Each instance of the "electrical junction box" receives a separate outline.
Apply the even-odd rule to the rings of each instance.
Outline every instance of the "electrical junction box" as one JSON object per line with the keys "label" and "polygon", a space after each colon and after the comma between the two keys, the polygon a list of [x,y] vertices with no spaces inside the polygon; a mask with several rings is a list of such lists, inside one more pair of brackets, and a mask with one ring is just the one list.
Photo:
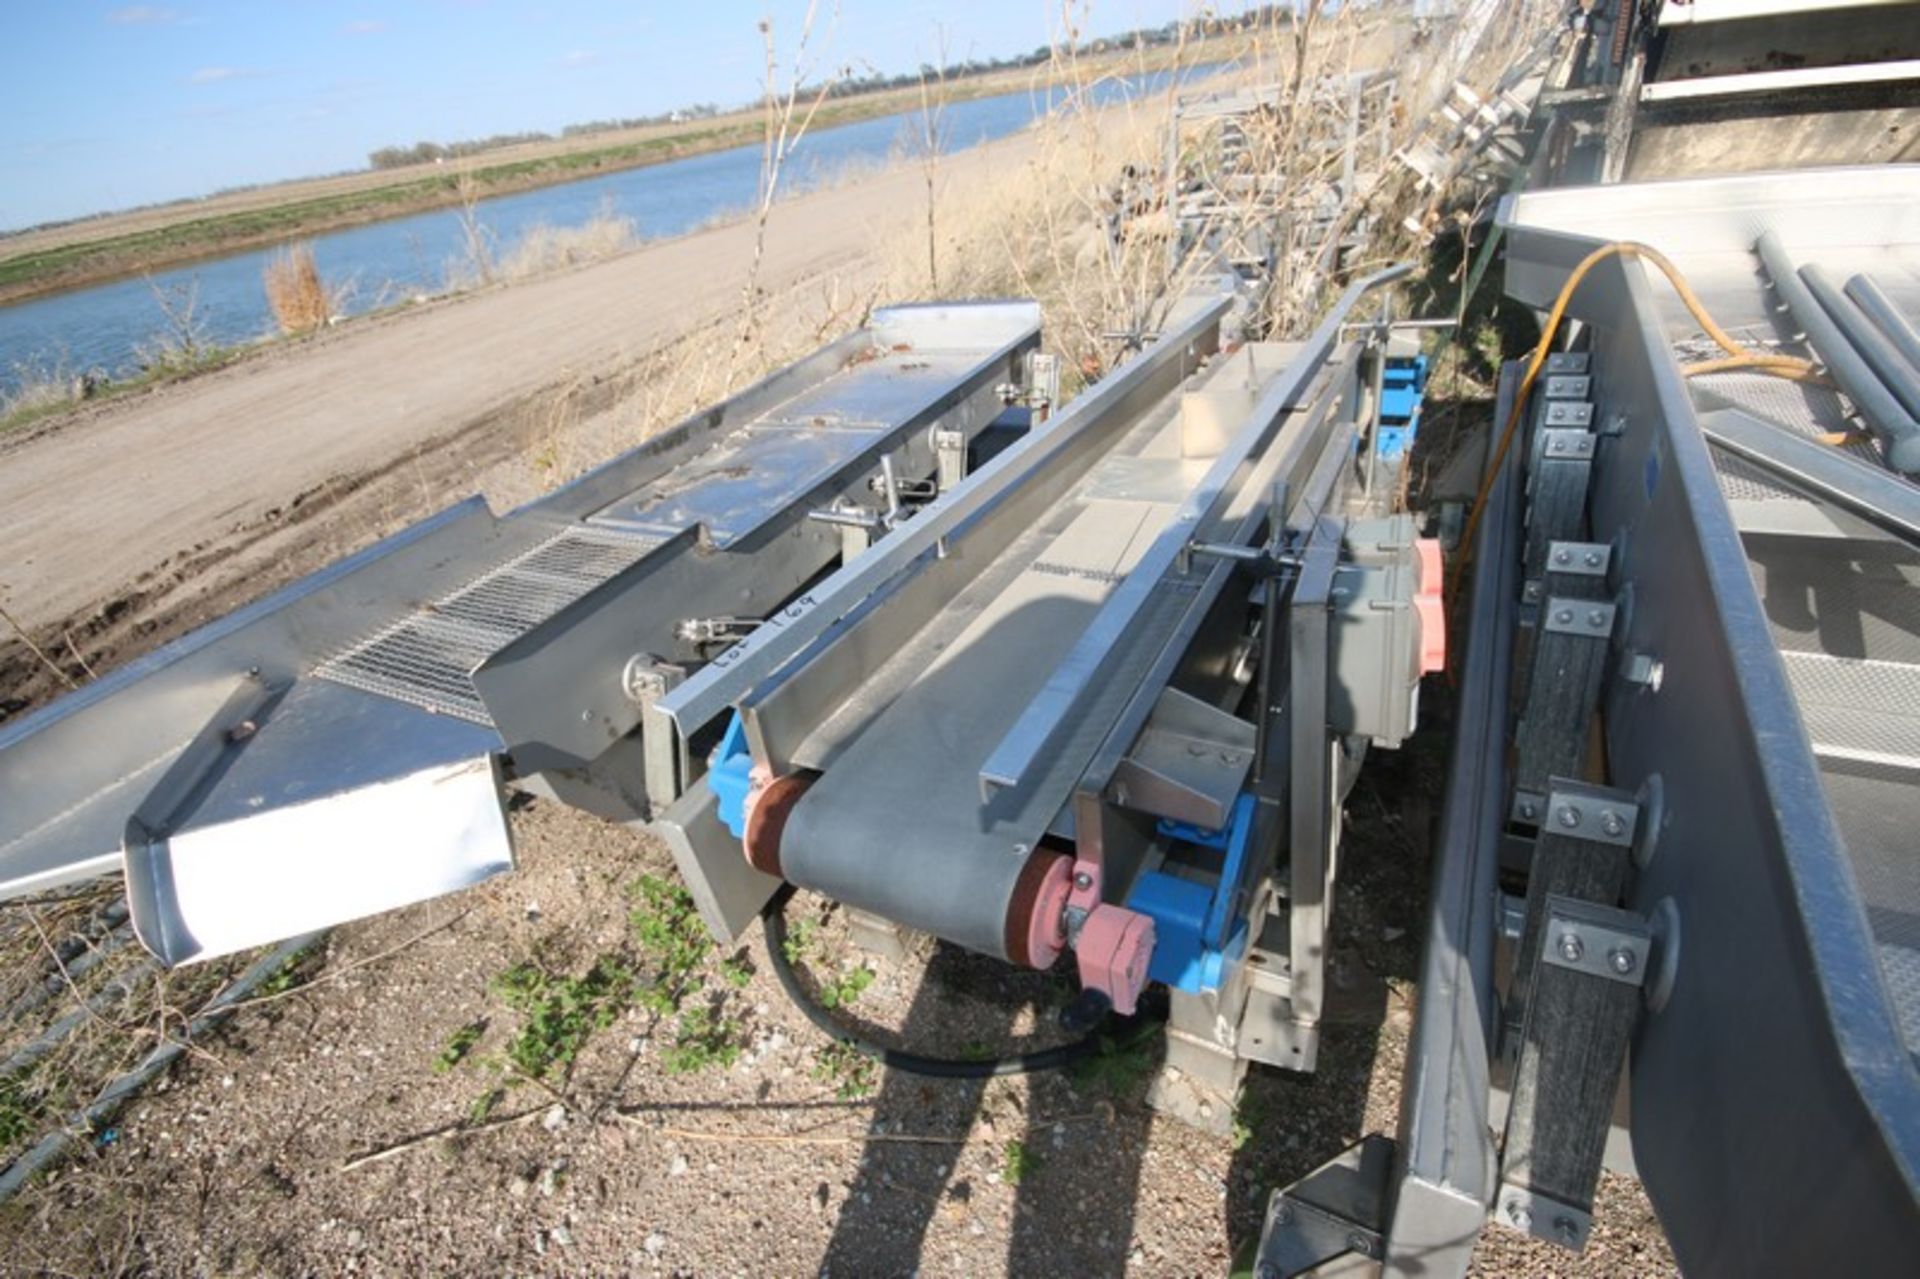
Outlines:
{"label": "electrical junction box", "polygon": [[1441,555],[1437,540],[1417,538],[1413,516],[1403,514],[1349,522],[1343,541],[1343,562],[1336,570],[1332,590],[1329,647],[1329,723],[1336,733],[1365,736],[1383,747],[1397,748],[1416,726],[1419,682],[1423,674],[1445,669],[1445,633],[1441,594]]}

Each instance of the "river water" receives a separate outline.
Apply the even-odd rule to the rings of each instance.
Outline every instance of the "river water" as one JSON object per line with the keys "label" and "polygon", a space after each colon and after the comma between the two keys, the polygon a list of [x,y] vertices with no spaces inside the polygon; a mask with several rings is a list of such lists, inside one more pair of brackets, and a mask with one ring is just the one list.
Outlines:
{"label": "river water", "polygon": [[[248,342],[274,331],[261,280],[272,247],[191,263],[183,267],[0,306],[0,395],[18,387],[23,377],[96,370],[118,378],[138,369],[141,349],[170,328],[163,298],[176,309],[191,296],[204,340],[218,346]],[[529,228],[579,226],[605,211],[631,220],[646,240],[681,235],[715,218],[749,209],[757,195],[762,148],[755,144],[483,200],[477,204],[478,219],[498,246],[511,247]],[[460,257],[463,234],[458,210],[438,210],[309,237],[323,280],[348,286],[341,310],[351,315],[444,289],[450,265]],[[790,192],[831,182],[853,169],[915,152],[923,128],[918,111],[823,130],[803,138],[781,180]],[[1058,104],[1058,94],[1023,91],[949,104],[940,113],[941,150],[950,153],[1013,134]],[[1168,73],[1100,81],[1092,93],[1094,106],[1166,87]]]}

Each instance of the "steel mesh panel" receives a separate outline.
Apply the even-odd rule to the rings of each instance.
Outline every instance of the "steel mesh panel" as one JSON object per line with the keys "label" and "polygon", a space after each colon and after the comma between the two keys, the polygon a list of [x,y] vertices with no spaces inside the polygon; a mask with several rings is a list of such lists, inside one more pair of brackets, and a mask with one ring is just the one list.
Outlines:
{"label": "steel mesh panel", "polygon": [[1920,1058],[1920,950],[1882,943],[1877,947],[1881,966],[1894,1008],[1899,1029],[1910,1055]]}
{"label": "steel mesh panel", "polygon": [[[1697,395],[1743,411],[1774,424],[1809,436],[1850,429],[1854,424],[1846,414],[1847,401],[1833,388],[1747,371],[1732,371],[1691,378],[1688,383]],[[1875,465],[1881,465],[1881,454],[1878,444],[1869,438],[1845,444],[1845,450]]]}
{"label": "steel mesh panel", "polygon": [[1839,658],[1822,654],[1790,651],[1781,653],[1791,687],[1817,751],[1853,757],[1898,760],[1920,768],[1920,667],[1892,662]]}
{"label": "steel mesh panel", "polygon": [[1802,496],[1783,486],[1769,476],[1765,472],[1733,454],[1714,448],[1709,451],[1714,463],[1723,495],[1730,500],[1760,501],[1790,499],[1805,500]]}
{"label": "steel mesh panel", "polygon": [[314,673],[335,682],[489,727],[492,721],[470,678],[470,671],[496,651],[647,555],[661,539],[575,525],[323,662]]}

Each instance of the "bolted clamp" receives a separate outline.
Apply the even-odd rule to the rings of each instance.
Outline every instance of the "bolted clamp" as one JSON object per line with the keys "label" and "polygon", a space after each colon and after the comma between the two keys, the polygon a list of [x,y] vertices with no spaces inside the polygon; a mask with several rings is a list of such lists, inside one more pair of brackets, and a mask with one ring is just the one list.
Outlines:
{"label": "bolted clamp", "polygon": [[1549,895],[1541,958],[1544,963],[1639,987],[1647,981],[1652,933],[1646,920],[1634,913],[1558,895]]}

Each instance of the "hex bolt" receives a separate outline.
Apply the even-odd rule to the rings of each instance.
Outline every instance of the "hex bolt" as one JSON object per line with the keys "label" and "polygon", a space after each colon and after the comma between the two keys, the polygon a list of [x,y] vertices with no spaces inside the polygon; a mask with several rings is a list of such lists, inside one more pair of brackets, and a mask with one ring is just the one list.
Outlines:
{"label": "hex bolt", "polygon": [[1567,804],[1558,809],[1557,818],[1560,825],[1568,829],[1574,829],[1580,825],[1582,818],[1581,810],[1573,805]]}
{"label": "hex bolt", "polygon": [[1562,1215],[1554,1220],[1554,1229],[1557,1236],[1565,1245],[1572,1246],[1577,1242],[1579,1233],[1576,1223],[1571,1217]]}
{"label": "hex bolt", "polygon": [[1346,1242],[1350,1250],[1364,1256],[1371,1256],[1371,1241],[1363,1234],[1357,1231],[1353,1231],[1348,1234]]}
{"label": "hex bolt", "polygon": [[1507,1216],[1514,1226],[1522,1230],[1531,1230],[1531,1212],[1516,1200],[1507,1205]]}
{"label": "hex bolt", "polygon": [[1584,558],[1585,565],[1590,568],[1598,568],[1603,562],[1603,556],[1601,552],[1597,551],[1588,551]]}
{"label": "hex bolt", "polygon": [[1608,958],[1610,965],[1615,972],[1622,976],[1631,975],[1637,966],[1637,959],[1635,954],[1631,949],[1624,947],[1619,947],[1610,951]]}
{"label": "hex bolt", "polygon": [[1611,810],[1605,810],[1600,817],[1600,828],[1610,837],[1619,837],[1625,830],[1625,823],[1619,814]]}
{"label": "hex bolt", "polygon": [[1571,563],[1571,554],[1566,548],[1560,548],[1554,555],[1555,564],[1566,565]]}
{"label": "hex bolt", "polygon": [[1555,617],[1556,624],[1564,625],[1570,624],[1573,620],[1574,615],[1572,609],[1562,609],[1557,611]]}
{"label": "hex bolt", "polygon": [[1255,1279],[1281,1279],[1279,1270],[1270,1263],[1262,1262],[1257,1265],[1255,1272]]}
{"label": "hex bolt", "polygon": [[1538,813],[1538,807],[1533,801],[1523,801],[1519,807],[1519,812],[1522,818],[1529,821],[1536,820]]}
{"label": "hex bolt", "polygon": [[1073,878],[1074,887],[1083,891],[1092,888],[1092,878],[1090,873],[1083,871],[1076,873]]}
{"label": "hex bolt", "polygon": [[1293,1215],[1290,1203],[1283,1198],[1275,1198],[1271,1214],[1274,1224],[1284,1226],[1291,1222]]}
{"label": "hex bolt", "polygon": [[1604,610],[1598,609],[1592,609],[1587,615],[1588,624],[1594,628],[1598,628],[1606,623],[1607,616]]}
{"label": "hex bolt", "polygon": [[1584,954],[1584,945],[1580,937],[1571,931],[1561,934],[1557,942],[1558,951],[1563,960],[1569,963],[1578,963]]}

